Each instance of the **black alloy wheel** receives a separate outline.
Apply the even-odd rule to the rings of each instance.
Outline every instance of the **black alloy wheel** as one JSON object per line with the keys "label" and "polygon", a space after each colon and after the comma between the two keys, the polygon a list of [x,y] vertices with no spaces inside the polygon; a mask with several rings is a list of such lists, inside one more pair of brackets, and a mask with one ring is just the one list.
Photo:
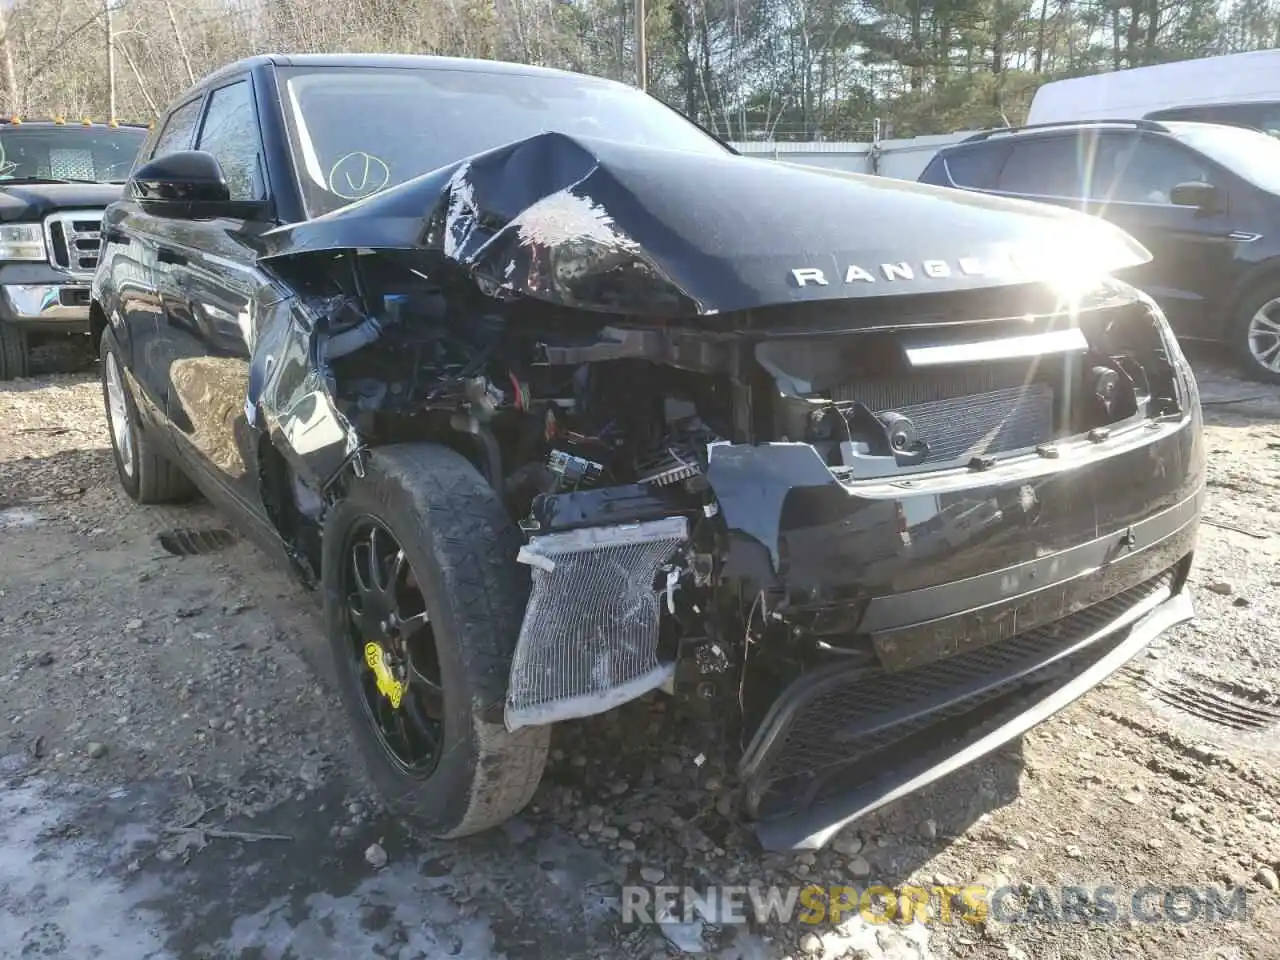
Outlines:
{"label": "black alloy wheel", "polygon": [[382,522],[368,515],[356,519],[347,540],[343,578],[350,651],[349,667],[356,674],[367,719],[388,759],[402,772],[416,778],[429,778],[438,764],[443,742],[444,696],[433,628],[422,591],[401,545]]}

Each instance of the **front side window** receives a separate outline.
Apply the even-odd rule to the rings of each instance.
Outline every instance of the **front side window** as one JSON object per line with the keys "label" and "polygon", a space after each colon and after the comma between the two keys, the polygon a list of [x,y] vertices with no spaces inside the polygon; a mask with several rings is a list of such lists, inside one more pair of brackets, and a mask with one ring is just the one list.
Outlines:
{"label": "front side window", "polygon": [[658,101],[631,88],[578,76],[405,68],[281,68],[279,72],[294,161],[308,214],[314,217],[483,151],[550,131],[674,150],[725,155],[726,150],[718,141]]}
{"label": "front side window", "polygon": [[68,125],[6,125],[0,129],[0,182],[45,181],[124,182],[147,138],[147,131],[141,128]]}
{"label": "front side window", "polygon": [[1168,140],[1140,136],[1136,137],[1104,137],[1099,152],[1098,176],[1092,194],[1102,201],[1170,204],[1173,187],[1186,182],[1213,182],[1209,168],[1190,151]]}
{"label": "front side window", "polygon": [[152,157],[158,157],[171,153],[189,149],[191,146],[202,100],[198,98],[183,105],[172,112],[159,137],[152,153]]}
{"label": "front side window", "polygon": [[1180,141],[1244,179],[1269,192],[1280,193],[1280,140],[1255,130],[1237,127],[1206,125],[1187,125],[1174,128],[1174,136]]}
{"label": "front side window", "polygon": [[227,181],[232,201],[251,201],[266,198],[265,182],[262,174],[261,141],[251,86],[248,81],[240,81],[214,91],[209,98],[209,104],[196,147],[217,157]]}
{"label": "front side window", "polygon": [[1080,185],[1077,137],[1054,137],[1014,142],[998,178],[998,189],[1003,192],[1032,196],[1075,198],[1080,197]]}

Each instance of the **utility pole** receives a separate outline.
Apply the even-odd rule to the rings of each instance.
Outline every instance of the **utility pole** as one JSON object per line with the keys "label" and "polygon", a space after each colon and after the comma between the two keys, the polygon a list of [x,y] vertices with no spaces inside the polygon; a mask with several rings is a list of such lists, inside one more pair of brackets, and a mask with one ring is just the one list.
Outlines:
{"label": "utility pole", "polygon": [[103,0],[105,12],[106,56],[107,87],[108,97],[108,121],[116,120],[116,90],[115,73],[116,39],[113,18],[113,0]]}
{"label": "utility pole", "polygon": [[0,9],[0,31],[0,56],[2,54],[5,83],[7,90],[10,116],[19,116],[23,111],[23,105],[20,98],[20,93],[10,39],[9,30],[12,13],[12,6],[6,5],[7,9]]}
{"label": "utility pole", "polygon": [[615,57],[616,79],[625,83],[625,44],[626,22],[628,15],[628,10],[631,0],[618,0],[616,31],[616,44]]}
{"label": "utility pole", "polygon": [[647,63],[645,21],[645,0],[635,0],[636,68],[637,86],[642,90],[647,90]]}

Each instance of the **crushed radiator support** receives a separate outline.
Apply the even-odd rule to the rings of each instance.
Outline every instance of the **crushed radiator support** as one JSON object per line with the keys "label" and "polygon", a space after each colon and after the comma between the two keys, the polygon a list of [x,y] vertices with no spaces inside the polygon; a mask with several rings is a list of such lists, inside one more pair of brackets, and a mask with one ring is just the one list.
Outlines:
{"label": "crushed radiator support", "polygon": [[508,730],[600,714],[659,687],[670,679],[675,666],[660,664],[657,655],[662,598],[654,585],[659,569],[688,537],[688,521],[680,516],[661,520],[535,536],[521,551],[518,559],[532,568],[532,589],[513,660],[504,717]]}

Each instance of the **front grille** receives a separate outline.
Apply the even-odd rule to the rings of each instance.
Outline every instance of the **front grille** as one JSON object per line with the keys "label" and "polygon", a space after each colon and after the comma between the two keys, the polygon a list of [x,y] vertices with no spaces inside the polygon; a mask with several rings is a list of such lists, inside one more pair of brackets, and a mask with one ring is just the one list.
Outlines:
{"label": "front grille", "polygon": [[779,802],[780,796],[768,797],[770,793],[813,797],[826,776],[862,765],[873,771],[878,758],[897,759],[905,742],[934,727],[943,739],[965,718],[1028,684],[1038,684],[1081,669],[1079,658],[1096,660],[1128,634],[1123,630],[1088,645],[1076,656],[1063,656],[1075,645],[1115,621],[1137,605],[1172,587],[1176,572],[1171,569],[1139,585],[1067,617],[994,644],[894,674],[873,666],[808,685],[803,677],[796,685],[809,687],[809,692],[783,694],[804,698],[797,707],[771,722],[765,755],[756,762],[754,775],[757,813],[761,797]]}
{"label": "front grille", "polygon": [[1019,371],[982,370],[964,373],[855,383],[834,388],[831,398],[837,402],[858,401],[876,413],[896,412],[910,419],[930,450],[925,462],[933,466],[1032,447],[1052,439],[1054,392],[1048,384],[1039,381],[1025,382]]}
{"label": "front grille", "polygon": [[655,582],[659,569],[687,538],[687,521],[680,516],[662,520],[549,534],[533,538],[517,557],[532,570],[532,588],[512,663],[504,716],[509,729],[601,713],[661,685],[674,671],[657,660],[662,599]]}
{"label": "front grille", "polygon": [[71,211],[62,211],[49,215],[45,220],[45,230],[49,261],[54,266],[82,278],[90,277],[96,269],[100,255],[102,211]]}

